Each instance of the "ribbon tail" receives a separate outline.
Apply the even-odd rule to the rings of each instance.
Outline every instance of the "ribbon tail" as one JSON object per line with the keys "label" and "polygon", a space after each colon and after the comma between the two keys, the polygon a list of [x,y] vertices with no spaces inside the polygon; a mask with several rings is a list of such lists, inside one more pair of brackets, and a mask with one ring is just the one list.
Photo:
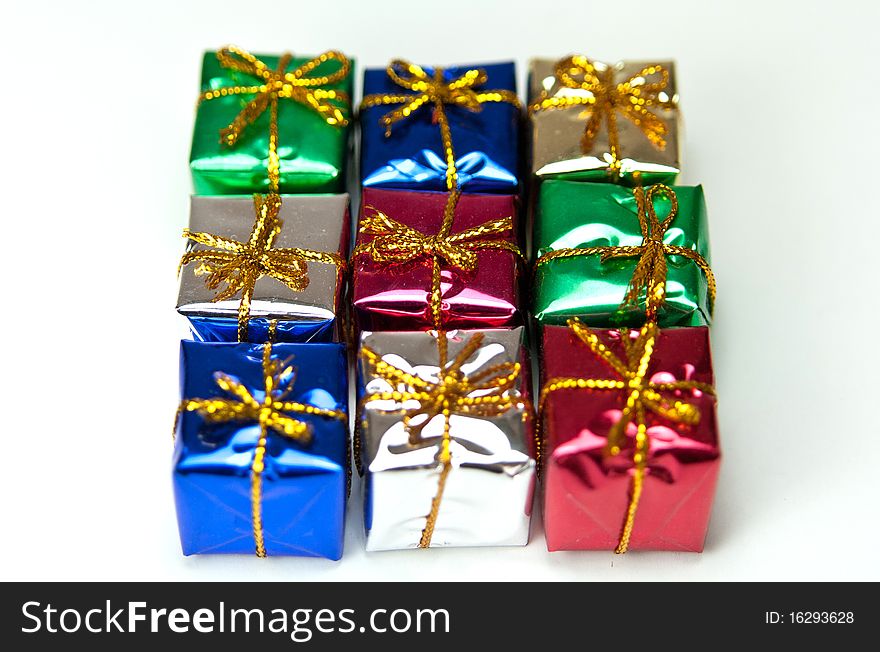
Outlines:
{"label": "ribbon tail", "polygon": [[643,487],[646,472],[649,443],[644,408],[641,404],[637,404],[634,409],[637,424],[636,443],[634,458],[634,471],[631,478],[630,494],[629,501],[618,544],[615,550],[615,554],[624,554],[628,549]]}
{"label": "ribbon tail", "polygon": [[238,323],[237,336],[239,342],[248,342],[248,326],[250,317],[251,301],[254,290],[254,286],[253,279],[248,278],[242,289],[242,295],[238,309]]}
{"label": "ribbon tail", "polygon": [[437,520],[447,479],[451,470],[450,431],[450,419],[448,415],[444,415],[444,431],[438,458],[441,464],[441,469],[436,493],[431,502],[431,507],[429,513],[426,517],[426,524],[419,543],[419,548],[428,548],[430,546]]}
{"label": "ribbon tail", "polygon": [[649,320],[654,320],[665,301],[666,282],[667,274],[667,265],[665,256],[663,252],[659,251],[654,254],[653,263],[650,274],[647,280],[646,289],[646,315]]}
{"label": "ribbon tail", "polygon": [[267,440],[267,431],[261,424],[260,437],[254,455],[251,471],[251,499],[253,535],[255,544],[255,553],[257,557],[263,558],[267,556],[265,545],[262,518],[262,477]]}
{"label": "ribbon tail", "polygon": [[643,487],[645,475],[645,468],[636,468],[631,478],[629,492],[629,502],[625,516],[619,540],[614,552],[617,554],[624,554],[628,549],[631,537],[635,519]]}
{"label": "ribbon tail", "polygon": [[598,105],[594,105],[590,117],[585,126],[583,134],[581,138],[581,150],[583,154],[587,154],[592,150],[595,139],[601,127],[602,119],[602,112]]}
{"label": "ribbon tail", "polygon": [[696,263],[704,274],[706,278],[710,304],[710,311],[713,310],[717,291],[716,280],[713,272],[708,262],[696,251],[674,245],[665,245],[666,252],[673,255],[680,255],[689,259]]}
{"label": "ribbon tail", "polygon": [[433,328],[439,331],[442,330],[442,271],[440,262],[437,256],[434,256],[432,262],[432,268],[431,287],[429,297],[429,310],[431,321]]}
{"label": "ribbon tail", "polygon": [[666,143],[665,137],[667,133],[667,128],[664,122],[657,116],[649,110],[641,106],[629,105],[624,105],[623,115],[637,127],[638,127],[655,148],[662,151],[666,148]]}
{"label": "ribbon tail", "polygon": [[231,147],[236,144],[238,140],[246,128],[256,120],[266,109],[270,103],[269,95],[264,93],[260,93],[247,104],[228,126],[220,131],[220,135],[221,143]]}

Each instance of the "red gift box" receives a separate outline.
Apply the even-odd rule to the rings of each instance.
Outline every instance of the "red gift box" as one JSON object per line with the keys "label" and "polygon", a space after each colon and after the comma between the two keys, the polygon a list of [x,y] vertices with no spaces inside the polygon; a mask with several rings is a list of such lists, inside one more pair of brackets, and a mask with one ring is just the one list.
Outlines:
{"label": "red gift box", "polygon": [[[474,243],[502,242],[516,246],[517,197],[505,195],[461,194],[455,207],[451,235],[460,234],[500,219],[510,218],[512,226],[502,232],[490,233],[470,239],[468,247],[476,255],[476,267],[472,271],[456,267],[439,255],[442,327],[448,329],[498,328],[520,326],[523,322],[519,307],[520,264],[516,253],[503,248],[473,246]],[[413,246],[405,260],[377,262],[368,252],[356,255],[353,262],[353,302],[357,326],[363,330],[426,330],[434,327],[430,307],[434,254],[442,248],[426,246]],[[380,213],[410,229],[418,238],[436,236],[442,224],[449,194],[444,192],[421,192],[365,188],[362,197],[356,251],[365,247],[378,236],[363,232],[364,218]]]}
{"label": "red gift box", "polygon": [[[633,388],[629,387],[578,386],[547,392],[542,411],[544,444],[544,520],[548,550],[616,549],[621,543],[628,510],[634,509],[627,549],[689,551],[702,552],[720,463],[712,367],[708,327],[662,329],[656,336],[652,352],[634,351],[640,330],[628,331],[630,346],[624,346],[621,330],[589,329],[616,359],[618,364],[635,369],[642,358],[650,357],[644,381],[659,392],[642,396],[662,397],[659,410],[643,409],[647,447],[644,477],[633,509],[637,418],[627,424],[621,433],[618,451],[609,450],[609,434],[622,415]],[[568,326],[546,326],[542,332],[541,381],[544,388],[556,378],[625,380],[607,359],[598,354]],[[689,424],[657,413],[672,408],[690,409],[687,404],[698,410],[698,421]],[[670,389],[668,384],[683,381],[705,384],[704,389]]]}

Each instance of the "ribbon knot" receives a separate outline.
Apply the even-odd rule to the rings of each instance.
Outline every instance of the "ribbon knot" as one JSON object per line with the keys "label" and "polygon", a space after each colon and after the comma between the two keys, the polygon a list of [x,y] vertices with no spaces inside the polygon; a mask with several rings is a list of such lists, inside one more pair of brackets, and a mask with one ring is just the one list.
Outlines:
{"label": "ribbon knot", "polygon": [[655,321],[648,321],[640,330],[637,337],[633,340],[628,329],[620,330],[620,339],[626,355],[622,358],[617,356],[585,325],[575,318],[568,321],[570,331],[616,374],[618,378],[599,378],[557,377],[547,381],[539,397],[539,420],[543,421],[546,401],[551,394],[563,389],[580,389],[623,392],[624,404],[619,419],[609,428],[605,454],[612,457],[620,454],[626,442],[627,428],[631,422],[636,425],[635,444],[633,455],[634,474],[631,479],[630,500],[615,553],[625,553],[628,547],[648,462],[650,443],[646,417],[649,412],[671,423],[693,426],[699,423],[701,414],[698,407],[673,394],[683,392],[715,394],[714,387],[706,383],[691,380],[662,382],[655,381],[648,374],[659,330]]}
{"label": "ribbon knot", "polygon": [[591,111],[581,139],[581,149],[584,154],[589,153],[604,122],[607,130],[611,159],[611,172],[619,174],[622,161],[617,121],[618,113],[639,128],[654,147],[660,150],[666,149],[667,124],[651,110],[675,108],[675,103],[666,96],[665,91],[669,82],[669,72],[662,66],[657,64],[646,66],[623,82],[615,83],[614,69],[609,66],[602,66],[581,55],[575,55],[563,59],[556,63],[554,73],[557,83],[565,89],[576,92],[556,93],[552,95],[545,89],[529,107],[529,114],[541,111],[585,107]]}
{"label": "ribbon knot", "polygon": [[473,334],[453,360],[448,361],[446,333],[440,331],[437,335],[439,362],[435,380],[427,380],[401,369],[386,361],[368,347],[362,347],[360,354],[375,376],[385,380],[393,389],[389,391],[381,391],[366,395],[362,400],[364,404],[377,401],[392,401],[396,403],[417,402],[416,407],[395,410],[403,413],[403,425],[409,436],[409,443],[414,446],[424,442],[422,429],[437,416],[443,416],[443,429],[436,458],[441,465],[437,491],[426,519],[419,546],[423,548],[429,547],[438,515],[447,476],[451,468],[451,449],[450,416],[455,415],[483,418],[499,416],[522,402],[514,386],[522,371],[519,362],[505,362],[493,365],[468,375],[461,369],[482,345],[485,335],[479,331]]}
{"label": "ribbon knot", "polygon": [[[221,48],[217,53],[218,61],[222,67],[257,78],[261,83],[253,85],[235,85],[208,90],[202,93],[199,101],[208,101],[223,97],[242,94],[254,96],[227,126],[220,131],[220,141],[228,146],[235,145],[247,127],[258,119],[266,110],[270,109],[270,127],[268,161],[269,180],[272,190],[277,192],[280,174],[280,163],[277,151],[278,145],[278,99],[291,100],[317,113],[329,126],[342,127],[349,123],[343,108],[351,101],[346,93],[325,87],[342,81],[348,74],[351,68],[349,60],[339,51],[328,51],[310,60],[292,71],[287,70],[293,57],[290,53],[283,54],[274,70],[250,53],[233,46]],[[331,61],[339,64],[338,69],[328,74],[317,74]]]}
{"label": "ribbon knot", "polygon": [[[598,254],[603,262],[610,259],[635,257],[639,259],[629,283],[620,308],[637,306],[644,293],[646,314],[649,320],[653,320],[665,300],[667,269],[666,255],[676,255],[684,257],[696,263],[706,277],[709,296],[709,309],[713,307],[716,294],[716,280],[708,262],[697,251],[676,245],[668,244],[662,240],[677,215],[678,203],[675,193],[670,187],[657,183],[646,190],[641,187],[634,188],[633,193],[637,204],[642,243],[636,246],[602,246],[578,248],[565,248],[552,251],[540,256],[536,262],[536,268],[556,259]],[[661,195],[670,201],[669,213],[662,221],[658,218],[654,203]]]}
{"label": "ribbon knot", "polygon": [[368,95],[363,102],[362,107],[393,104],[403,104],[403,106],[386,113],[379,121],[386,129],[386,135],[390,136],[392,127],[396,123],[408,117],[422,106],[431,103],[435,105],[435,110],[442,110],[442,105],[448,104],[476,112],[482,111],[482,102],[493,101],[507,101],[519,107],[518,98],[509,91],[498,90],[477,92],[475,89],[488,81],[488,76],[483,69],[469,69],[457,77],[446,81],[444,68],[436,67],[430,75],[421,66],[399,59],[394,59],[385,70],[389,77],[400,87],[412,91],[413,95]]}
{"label": "ribbon knot", "polygon": [[256,218],[247,243],[213,234],[184,229],[183,236],[194,243],[203,245],[211,249],[192,249],[186,252],[181,259],[178,269],[178,275],[185,264],[199,262],[193,273],[199,276],[205,276],[205,284],[208,289],[218,291],[210,301],[218,302],[230,299],[241,293],[238,311],[238,341],[247,341],[251,302],[257,280],[264,276],[274,278],[284,284],[294,292],[302,292],[309,284],[307,261],[336,265],[340,270],[344,269],[345,261],[336,253],[321,252],[302,248],[274,248],[273,244],[282,227],[282,221],[278,216],[283,201],[278,194],[262,195],[255,194],[254,199]]}
{"label": "ribbon knot", "polygon": [[333,419],[346,422],[348,417],[342,411],[325,409],[306,404],[287,400],[295,385],[296,371],[289,359],[283,361],[272,357],[272,342],[274,338],[276,322],[271,321],[269,331],[269,341],[264,345],[262,359],[263,389],[264,395],[262,399],[258,398],[258,393],[236,378],[221,372],[216,372],[213,377],[217,386],[227,397],[183,399],[178,409],[178,416],[185,412],[196,412],[209,424],[218,424],[231,422],[252,422],[259,425],[260,433],[251,465],[251,499],[253,532],[255,543],[255,552],[258,557],[266,556],[261,514],[262,510],[262,475],[265,469],[265,456],[270,432],[306,445],[312,440],[312,425],[291,415],[302,414]]}
{"label": "ribbon knot", "polygon": [[489,236],[499,236],[514,229],[512,216],[488,221],[455,234],[451,233],[456,206],[461,194],[459,190],[454,190],[449,193],[440,228],[436,234],[426,234],[393,219],[380,211],[376,211],[362,220],[359,232],[374,236],[370,242],[358,244],[353,251],[353,256],[366,255],[379,264],[399,264],[411,262],[423,257],[430,257],[432,261],[432,278],[430,308],[434,328],[441,329],[441,266],[442,262],[469,273],[476,272],[478,264],[477,251],[489,249],[508,251],[521,258],[522,253],[514,243]]}
{"label": "ribbon knot", "polygon": [[411,93],[370,94],[363,98],[361,109],[379,106],[403,105],[388,112],[380,118],[380,123],[385,129],[386,138],[391,136],[393,125],[407,118],[423,106],[433,104],[433,120],[440,126],[442,143],[447,164],[447,190],[454,190],[457,186],[457,177],[450,125],[445,110],[446,105],[456,106],[474,112],[480,112],[484,102],[507,102],[519,109],[520,103],[514,92],[505,89],[477,90],[488,81],[488,74],[482,69],[469,69],[454,79],[447,82],[443,68],[435,68],[432,74],[428,74],[421,66],[396,58],[385,68],[389,78],[397,85]]}

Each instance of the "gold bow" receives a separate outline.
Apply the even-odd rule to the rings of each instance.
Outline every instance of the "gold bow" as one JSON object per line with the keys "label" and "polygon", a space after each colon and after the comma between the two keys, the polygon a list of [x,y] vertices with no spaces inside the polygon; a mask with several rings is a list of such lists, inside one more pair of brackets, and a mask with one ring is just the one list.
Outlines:
{"label": "gold bow", "polygon": [[580,378],[556,377],[547,381],[540,394],[538,411],[540,429],[546,401],[551,393],[564,389],[580,389],[623,392],[626,398],[620,418],[609,430],[607,436],[606,455],[613,456],[619,455],[626,440],[626,426],[633,421],[637,428],[633,455],[634,473],[631,480],[630,499],[615,552],[621,554],[627,550],[644,481],[650,448],[646,419],[648,411],[667,421],[693,426],[698,424],[701,414],[696,406],[678,399],[669,399],[664,394],[677,391],[699,391],[715,396],[714,386],[696,381],[653,382],[647,377],[659,330],[655,321],[648,321],[641,329],[637,338],[631,341],[628,329],[621,329],[621,340],[626,355],[625,359],[619,358],[602,343],[599,337],[577,319],[569,319],[568,326],[578,339],[589,347],[590,351],[603,361],[620,378]]}
{"label": "gold bow", "polygon": [[447,190],[454,190],[457,186],[457,174],[450,127],[444,105],[456,106],[474,112],[480,112],[484,102],[507,102],[519,109],[520,103],[514,92],[505,89],[475,90],[487,82],[488,76],[483,69],[470,69],[451,81],[445,81],[443,68],[437,67],[431,76],[419,65],[395,58],[386,69],[389,77],[399,86],[413,93],[368,94],[361,103],[361,109],[398,104],[404,105],[383,115],[379,122],[385,127],[386,136],[390,136],[393,124],[407,118],[424,105],[434,104],[434,118],[439,125],[447,166],[446,176]]}
{"label": "gold bow", "polygon": [[178,275],[186,263],[200,261],[193,273],[206,276],[205,284],[208,289],[217,290],[224,282],[227,286],[218,292],[210,301],[218,302],[230,299],[240,292],[241,296],[238,311],[238,341],[247,341],[251,302],[256,282],[262,276],[272,277],[283,283],[295,293],[305,289],[309,283],[307,261],[336,265],[339,270],[345,269],[345,261],[337,254],[298,248],[273,248],[273,242],[282,229],[282,220],[277,216],[283,202],[278,194],[262,195],[254,194],[254,200],[256,218],[248,242],[242,242],[209,233],[184,230],[183,235],[192,242],[213,248],[209,250],[189,250],[182,256],[178,269]]}
{"label": "gold bow", "polygon": [[[600,246],[580,248],[565,248],[549,252],[539,257],[535,264],[536,268],[556,259],[599,254],[602,262],[616,258],[638,257],[639,259],[620,307],[637,306],[643,289],[646,296],[646,313],[649,320],[654,319],[658,310],[664,303],[667,272],[666,255],[683,256],[697,264],[706,277],[709,296],[709,309],[713,307],[716,295],[716,280],[708,263],[697,251],[663,242],[664,235],[676,216],[678,209],[677,197],[670,187],[658,183],[645,190],[639,186],[633,189],[638,208],[637,214],[643,239],[642,244],[635,246]],[[669,214],[661,223],[653,206],[656,196],[666,196],[671,202]]]}
{"label": "gold bow", "polygon": [[620,174],[621,157],[617,119],[618,112],[642,131],[655,148],[661,150],[665,149],[667,128],[662,119],[652,112],[653,108],[669,109],[677,107],[673,101],[661,97],[669,82],[669,72],[660,65],[648,65],[623,82],[615,83],[613,66],[601,67],[583,55],[574,55],[561,60],[555,64],[555,79],[563,88],[586,92],[575,94],[551,94],[545,89],[528,108],[530,114],[546,110],[566,109],[581,106],[590,108],[590,117],[586,124],[581,141],[582,153],[590,153],[595,138],[604,121],[607,130],[611,159],[610,171],[614,174]]}
{"label": "gold bow", "polygon": [[[372,370],[372,374],[388,382],[395,390],[368,394],[362,400],[362,404],[377,401],[392,401],[402,404],[411,401],[418,401],[419,407],[402,409],[404,427],[409,436],[410,446],[422,442],[422,430],[435,416],[442,415],[445,422],[436,460],[442,465],[436,494],[432,501],[419,544],[421,548],[429,547],[438,515],[446,480],[451,468],[451,451],[450,416],[457,415],[482,418],[499,416],[522,402],[518,395],[513,391],[522,366],[517,362],[500,363],[469,375],[465,374],[461,368],[482,345],[484,334],[479,332],[473,334],[453,360],[448,362],[446,333],[440,331],[437,336],[439,362],[436,381],[429,381],[409,373],[389,363],[367,347],[362,347],[360,354]],[[413,424],[413,419],[424,417],[418,424]]]}
{"label": "gold bow", "polygon": [[478,264],[477,251],[489,249],[508,251],[521,258],[522,252],[514,243],[499,239],[485,239],[489,236],[497,236],[513,229],[512,217],[491,220],[456,234],[451,234],[456,206],[461,193],[457,189],[450,192],[444,210],[444,216],[437,234],[429,236],[391,218],[378,210],[372,215],[364,217],[359,232],[375,236],[370,242],[357,244],[352,256],[365,255],[380,264],[396,264],[410,262],[426,255],[432,258],[432,277],[430,307],[433,328],[440,330],[442,321],[441,308],[442,300],[441,281],[442,261],[467,272],[475,272]]}
{"label": "gold bow", "polygon": [[[340,82],[347,76],[351,68],[349,60],[339,51],[327,51],[289,72],[287,68],[293,58],[290,53],[283,54],[274,70],[251,54],[234,46],[219,49],[217,57],[222,67],[260,79],[262,83],[254,85],[236,85],[207,90],[200,97],[200,102],[238,94],[255,95],[227,127],[220,131],[220,142],[232,147],[237,142],[246,128],[268,109],[270,110],[270,130],[268,148],[268,172],[271,190],[277,193],[280,175],[280,161],[278,155],[278,99],[289,99],[316,112],[329,126],[342,127],[349,123],[342,107],[334,105],[333,101],[348,105],[350,100],[346,93],[324,87]],[[313,76],[316,70],[332,60],[340,64],[339,69],[330,74]]]}
{"label": "gold bow", "polygon": [[262,360],[264,399],[258,399],[250,389],[238,380],[222,372],[215,372],[215,381],[219,389],[230,397],[183,399],[177,413],[196,412],[209,424],[218,424],[232,422],[256,422],[260,428],[260,434],[251,466],[251,499],[253,532],[255,543],[255,552],[258,557],[266,557],[263,532],[261,503],[262,493],[262,475],[269,431],[307,445],[312,439],[312,425],[289,415],[293,413],[331,418],[347,422],[347,415],[342,411],[326,409],[286,400],[294,386],[296,372],[289,359],[282,361],[271,357],[275,326],[274,320],[270,325],[269,341],[264,345]]}

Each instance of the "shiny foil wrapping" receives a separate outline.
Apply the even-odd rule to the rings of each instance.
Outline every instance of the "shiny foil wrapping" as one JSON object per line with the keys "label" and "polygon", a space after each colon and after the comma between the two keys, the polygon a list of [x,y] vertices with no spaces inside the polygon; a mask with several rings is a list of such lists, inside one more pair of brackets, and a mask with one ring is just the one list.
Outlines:
{"label": "shiny foil wrapping", "polygon": [[[531,116],[531,173],[538,178],[555,178],[602,181],[608,179],[612,158],[607,127],[604,121],[595,137],[589,151],[582,151],[581,140],[591,110],[582,106],[575,106],[564,110],[549,110],[534,112]],[[645,184],[656,183],[673,183],[681,168],[681,131],[674,61],[645,62],[639,61],[626,61],[613,64],[617,83],[630,79],[647,65],[661,64],[669,73],[670,77],[664,97],[676,104],[676,108],[652,108],[651,111],[666,125],[665,147],[659,149],[652,144],[637,125],[618,114],[616,122],[619,137],[621,166],[619,179],[624,182],[638,180]],[[544,90],[552,97],[591,95],[587,90],[567,88],[561,85],[554,75],[555,59],[534,59],[529,64],[529,103],[534,102]],[[597,66],[608,66],[595,61]]]}
{"label": "shiny foil wrapping", "polygon": [[[446,161],[439,128],[431,106],[424,106],[393,126],[391,135],[386,137],[384,126],[380,124],[380,118],[396,105],[370,107],[361,111],[361,172],[363,187],[392,188],[416,190],[446,190]],[[516,193],[519,181],[518,160],[519,108],[504,102],[484,102],[478,112],[446,104],[445,109],[449,119],[460,187],[466,192],[485,192]],[[444,78],[451,81],[472,68],[484,70],[488,76],[487,82],[475,90],[490,89],[504,89],[516,92],[515,65],[511,62],[482,65],[455,66],[444,69]],[[394,83],[384,69],[365,69],[363,95],[412,93]],[[427,73],[433,75],[433,68],[424,68]]]}
{"label": "shiny foil wrapping", "polygon": [[[424,255],[410,262],[397,264],[379,264],[366,255],[358,255],[353,264],[353,300],[355,317],[359,328],[367,330],[425,330],[433,326],[429,310],[432,273],[432,258]],[[511,327],[524,323],[520,308],[520,265],[514,253],[502,250],[484,249],[477,252],[478,264],[476,272],[468,272],[443,264],[441,309],[444,328]],[[362,195],[361,221],[365,212],[381,211],[395,220],[426,234],[436,234],[441,226],[448,194],[439,192],[408,192],[365,188]],[[509,195],[463,194],[457,203],[452,230],[454,234],[498,218],[514,217],[514,229],[506,234],[488,237],[516,242],[517,198]],[[358,232],[357,243],[369,242],[374,236]]]}
{"label": "shiny foil wrapping", "polygon": [[[548,550],[612,550],[616,547],[628,505],[632,457],[636,428],[629,424],[627,442],[619,455],[611,457],[604,454],[609,428],[619,418],[626,396],[622,391],[577,389],[565,389],[549,394],[544,413],[544,521]],[[696,426],[671,423],[649,412],[646,423],[650,443],[647,474],[635,518],[629,550],[702,551],[712,503],[720,460],[714,396],[695,391],[682,398],[699,408],[702,417]],[[707,327],[667,329],[660,331],[648,371],[652,382],[687,380],[714,383],[708,332]],[[557,377],[616,378],[614,372],[575,337],[567,327],[551,326],[543,329],[541,345],[541,383]],[[602,342],[621,358],[626,358],[619,331],[594,329]],[[629,330],[629,336],[634,338],[638,332]]]}
{"label": "shiny foil wrapping", "polygon": [[[267,555],[315,556],[339,559],[342,555],[344,518],[349,464],[347,422],[298,413],[295,417],[312,425],[312,440],[305,445],[269,431],[262,475],[262,521]],[[173,462],[173,482],[183,554],[230,553],[254,554],[251,490],[251,467],[261,428],[254,422],[209,423],[196,412],[183,412],[178,423]],[[242,382],[261,401],[263,387],[262,358],[264,345],[183,341],[181,351],[181,389],[183,398],[208,398],[225,396],[216,383],[215,372],[221,372]],[[348,402],[346,357],[344,346],[337,344],[274,344],[271,357],[283,360],[291,359],[296,371],[291,393],[284,399],[331,410],[346,410]]]}
{"label": "shiny foil wrapping", "polygon": [[[535,478],[533,419],[529,393],[528,356],[523,346],[523,328],[484,331],[483,344],[461,369],[471,375],[503,362],[519,362],[524,366],[513,390],[522,401],[497,417],[450,416],[452,465],[445,486],[430,547],[524,545],[528,542],[530,514]],[[441,468],[438,458],[444,418],[438,414],[424,427],[420,444],[411,445],[400,410],[420,407],[412,402],[378,401],[365,403],[360,415],[360,462],[365,475],[365,521],[368,551],[417,548],[438,486]],[[359,341],[393,365],[427,381],[439,379],[437,332],[364,332]],[[386,379],[371,373],[362,356],[358,369],[358,396],[395,389]],[[457,355],[473,332],[447,331],[450,361]]]}
{"label": "shiny foil wrapping", "polygon": [[[200,103],[197,109],[190,160],[195,193],[207,195],[270,192],[267,172],[270,110],[266,111],[247,127],[239,142],[232,146],[221,143],[220,133],[255,96],[243,94],[226,96]],[[345,164],[348,152],[349,127],[329,126],[317,112],[292,100],[280,99],[278,114],[279,191],[293,193],[338,192],[345,188]],[[203,59],[201,85],[201,92],[238,85],[259,85],[262,81],[245,73],[221,67],[215,52],[206,52]],[[324,88],[343,91],[352,95],[352,75],[351,71],[340,83],[328,85]],[[277,67],[280,57],[255,55],[272,69]],[[287,69],[292,70],[309,61],[311,57],[294,57]]]}
{"label": "shiny foil wrapping", "polygon": [[[638,205],[631,189],[614,184],[593,184],[552,180],[541,184],[533,242],[539,256],[553,250],[599,246],[639,246],[643,240],[638,217]],[[588,325],[601,327],[640,326],[645,320],[644,301],[637,307],[619,308],[638,261],[636,257],[601,260],[599,254],[552,260],[536,267],[534,294],[534,315],[539,324],[565,324],[570,317],[579,317]],[[708,325],[711,318],[707,280],[697,264],[681,256],[667,256],[666,300],[659,313],[660,327]],[[662,238],[664,242],[695,250],[710,262],[706,208],[702,186],[673,186],[678,202],[678,213]],[[669,211],[669,199],[661,198],[654,203],[661,220]]]}
{"label": "shiny foil wrapping", "polygon": [[[339,336],[339,319],[345,277],[335,266],[318,262],[308,262],[308,287],[297,293],[280,281],[264,276],[257,280],[251,306],[251,319],[249,323],[249,341],[265,341],[269,320],[277,318],[277,342],[334,342]],[[339,254],[346,259],[349,240],[349,198],[347,194],[335,195],[284,195],[279,215],[283,225],[273,244],[277,248],[295,247]],[[199,262],[191,262],[181,269],[177,310],[189,319],[196,337],[205,341],[237,341],[237,314],[240,296],[216,303],[211,301],[217,292],[206,287],[204,277],[194,274]],[[190,230],[210,233],[247,242],[255,220],[253,198],[246,197],[193,196],[191,200]],[[204,249],[203,245],[187,242],[189,248]]]}

